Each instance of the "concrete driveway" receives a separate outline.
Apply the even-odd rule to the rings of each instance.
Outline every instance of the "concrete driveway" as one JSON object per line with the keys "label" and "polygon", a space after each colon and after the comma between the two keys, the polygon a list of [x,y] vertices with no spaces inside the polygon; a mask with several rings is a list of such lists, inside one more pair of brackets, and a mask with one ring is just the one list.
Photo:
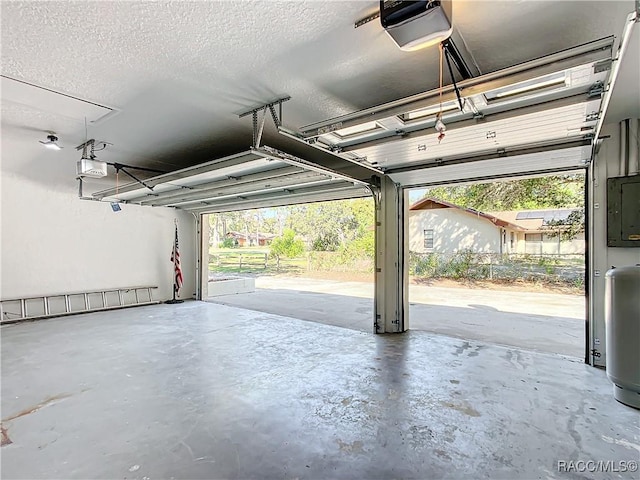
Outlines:
{"label": "concrete driveway", "polygon": [[[411,285],[409,293],[410,305],[410,329],[427,331],[468,340],[477,340],[543,352],[583,358],[585,337],[585,297],[575,295],[436,287]],[[256,291],[252,293],[212,297],[208,301],[368,332],[373,331],[373,283],[350,282],[288,277],[257,277]]]}

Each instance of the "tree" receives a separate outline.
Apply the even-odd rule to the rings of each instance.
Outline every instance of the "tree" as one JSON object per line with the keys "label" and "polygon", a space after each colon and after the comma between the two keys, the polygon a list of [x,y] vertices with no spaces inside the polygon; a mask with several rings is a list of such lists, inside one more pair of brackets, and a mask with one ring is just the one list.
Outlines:
{"label": "tree", "polygon": [[560,241],[569,241],[574,239],[580,233],[584,232],[585,228],[585,212],[584,207],[570,213],[566,219],[560,220],[552,220],[547,222],[546,226],[550,229],[546,234],[550,237],[560,237]]}
{"label": "tree", "polygon": [[330,251],[335,251],[365,234],[367,230],[374,224],[374,214],[373,203],[371,199],[356,199],[349,200],[322,202],[290,207],[290,213],[287,219],[288,226],[307,238],[313,250]]}
{"label": "tree", "polygon": [[482,211],[531,210],[549,208],[579,208],[566,219],[548,222],[549,230],[548,235],[552,237],[560,236],[561,240],[571,240],[584,230],[584,174],[566,174],[517,180],[465,185],[456,185],[430,188],[425,192],[424,197],[446,201],[465,208],[471,208]]}
{"label": "tree", "polygon": [[515,210],[550,208],[573,208],[582,206],[584,202],[584,174],[568,174],[525,179],[466,185],[458,185],[429,188],[423,196],[450,202],[462,207],[486,211]]}

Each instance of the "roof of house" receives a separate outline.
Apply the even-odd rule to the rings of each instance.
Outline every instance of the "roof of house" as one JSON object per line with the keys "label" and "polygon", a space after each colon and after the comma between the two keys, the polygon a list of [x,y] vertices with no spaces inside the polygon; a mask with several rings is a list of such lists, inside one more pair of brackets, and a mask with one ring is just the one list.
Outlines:
{"label": "roof of house", "polygon": [[413,211],[422,210],[447,208],[453,208],[474,216],[480,218],[484,219],[498,226],[515,230],[526,230],[527,228],[516,223],[501,218],[495,215],[478,211],[474,209],[461,207],[452,203],[431,198],[425,198],[416,202],[408,209]]}
{"label": "roof of house", "polygon": [[576,208],[566,208],[564,209],[545,209],[529,210],[507,211],[487,212],[491,215],[508,222],[516,224],[527,230],[540,231],[548,230],[549,222],[565,221],[572,213],[580,210]]}

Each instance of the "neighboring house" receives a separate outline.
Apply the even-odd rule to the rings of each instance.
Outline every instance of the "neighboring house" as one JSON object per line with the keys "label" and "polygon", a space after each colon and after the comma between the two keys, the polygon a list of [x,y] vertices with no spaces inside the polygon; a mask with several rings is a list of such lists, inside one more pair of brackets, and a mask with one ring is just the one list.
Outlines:
{"label": "neighboring house", "polygon": [[[238,232],[232,231],[228,231],[225,238],[231,238],[235,240],[236,245],[240,247],[251,246],[266,246],[270,244],[275,237],[276,236],[272,234],[260,233],[249,233],[249,234]],[[256,244],[256,236],[257,235],[258,241]]]}
{"label": "neighboring house", "polygon": [[426,198],[413,204],[409,210],[409,251],[420,253],[436,252],[441,253],[453,253],[464,250],[470,250],[477,253],[491,253],[568,254],[584,252],[584,234],[571,241],[561,241],[559,236],[551,238],[547,224],[550,220],[563,219],[576,209],[495,212],[482,212],[472,209],[464,208],[448,202]]}
{"label": "neighboring house", "polygon": [[[524,235],[518,253],[539,254],[583,254],[585,250],[585,239],[584,232],[580,232],[573,240],[562,240],[559,234],[562,230],[563,226],[553,226],[553,222],[563,222],[574,212],[579,209],[548,209],[513,211],[487,212],[503,220],[517,224],[525,229]],[[550,235],[553,231],[557,235]]]}

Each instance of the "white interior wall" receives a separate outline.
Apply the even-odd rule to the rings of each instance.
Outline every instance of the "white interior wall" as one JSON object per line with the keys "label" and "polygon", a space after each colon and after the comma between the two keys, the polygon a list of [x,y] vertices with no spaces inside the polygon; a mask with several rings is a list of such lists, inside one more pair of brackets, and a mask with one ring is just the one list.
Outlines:
{"label": "white interior wall", "polygon": [[593,364],[601,366],[605,366],[605,315],[604,306],[605,284],[605,273],[613,266],[618,267],[640,263],[640,248],[607,247],[606,217],[607,211],[607,178],[620,176],[620,136],[619,123],[605,125],[602,130],[601,135],[610,137],[604,140],[596,157],[592,168],[590,186],[590,211],[591,215],[590,250],[591,263],[590,272],[592,281],[590,294],[591,298],[590,312],[591,326],[591,348],[597,350],[602,356],[593,358]]}
{"label": "white interior wall", "polygon": [[114,213],[108,203],[79,200],[75,171],[76,152],[66,149],[60,152],[47,151],[34,140],[28,143],[3,139],[0,173],[1,223],[1,271],[0,298],[4,299],[133,286],[156,285],[160,288],[154,292],[154,300],[170,299],[172,292],[173,265],[170,259],[174,237],[174,219],[178,219],[180,250],[184,282],[180,298],[192,298],[195,291],[195,222],[192,215],[172,209],[123,205],[120,212]]}

